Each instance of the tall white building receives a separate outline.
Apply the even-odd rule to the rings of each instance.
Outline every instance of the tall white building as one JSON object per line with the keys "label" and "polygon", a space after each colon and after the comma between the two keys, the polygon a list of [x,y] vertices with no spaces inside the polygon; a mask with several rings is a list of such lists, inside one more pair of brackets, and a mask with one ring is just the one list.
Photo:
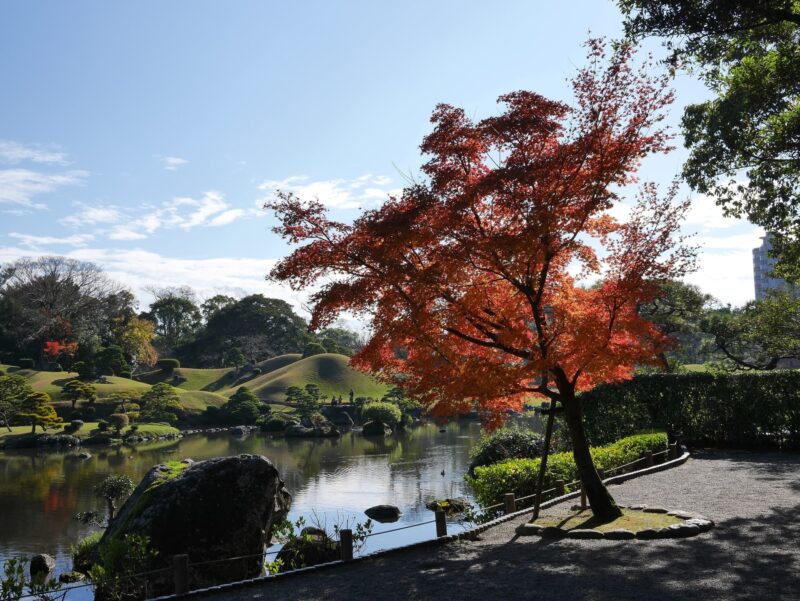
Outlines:
{"label": "tall white building", "polygon": [[796,295],[797,291],[796,287],[782,279],[778,278],[772,277],[772,273],[776,259],[768,255],[772,247],[769,236],[763,236],[761,246],[752,250],[755,293],[756,300],[763,300],[770,290],[783,290],[788,291]]}

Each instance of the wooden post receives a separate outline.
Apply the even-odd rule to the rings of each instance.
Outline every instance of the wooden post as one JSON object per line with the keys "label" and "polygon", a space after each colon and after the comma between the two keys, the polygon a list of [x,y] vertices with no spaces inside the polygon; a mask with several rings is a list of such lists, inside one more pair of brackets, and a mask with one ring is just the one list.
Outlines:
{"label": "wooden post", "polygon": [[[551,401],[549,410],[547,423],[545,432],[544,447],[540,462],[540,466],[536,490],[536,494],[534,500],[534,510],[530,521],[535,522],[539,515],[545,475],[549,453],[554,421],[554,416],[557,404],[555,399]],[[547,381],[545,376],[544,383]]]}
{"label": "wooden post", "polygon": [[566,494],[565,491],[565,482],[563,479],[562,479],[555,480],[556,495],[558,496],[562,496]]}
{"label": "wooden post", "polygon": [[583,510],[587,509],[587,498],[585,488],[583,484],[583,482],[582,481],[580,485],[581,495],[581,510]]}
{"label": "wooden post", "polygon": [[182,554],[173,556],[174,580],[174,595],[182,595],[188,593],[189,589],[189,576],[188,572],[189,568],[189,557],[185,554]]}
{"label": "wooden post", "polygon": [[677,457],[677,442],[674,442],[669,445],[669,458],[672,459],[676,459]]}
{"label": "wooden post", "polygon": [[343,529],[339,531],[340,543],[340,552],[342,561],[349,561],[353,559],[353,544],[352,529]]}
{"label": "wooden post", "polygon": [[645,459],[646,467],[652,467],[654,464],[654,459],[653,452],[649,450],[646,454]]}
{"label": "wooden post", "polygon": [[515,513],[516,509],[516,504],[515,495],[512,491],[512,493],[505,493],[504,497],[505,509],[505,514]]}
{"label": "wooden post", "polygon": [[447,535],[447,527],[446,516],[445,512],[441,509],[437,509],[435,512],[436,528],[436,533],[437,537],[442,537]]}

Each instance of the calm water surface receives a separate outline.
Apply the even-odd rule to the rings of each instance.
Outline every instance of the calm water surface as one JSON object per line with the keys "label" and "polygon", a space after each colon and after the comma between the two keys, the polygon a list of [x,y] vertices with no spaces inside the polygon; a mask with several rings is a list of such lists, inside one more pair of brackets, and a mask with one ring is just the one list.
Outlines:
{"label": "calm water surface", "polygon": [[[471,498],[463,479],[468,465],[470,449],[480,436],[480,425],[475,422],[456,422],[449,425],[443,434],[435,424],[424,424],[410,431],[379,439],[367,438],[353,432],[344,434],[340,439],[312,440],[274,438],[259,434],[240,439],[225,433],[190,436],[181,440],[112,448],[89,448],[93,458],[82,461],[69,458],[66,454],[23,451],[0,453],[0,561],[11,556],[47,553],[56,557],[58,573],[71,569],[69,546],[92,530],[71,518],[76,512],[103,508],[92,492],[93,486],[109,474],[128,474],[136,483],[154,465],[170,460],[178,460],[189,457],[196,460],[247,453],[262,454],[274,462],[293,497],[291,519],[303,515],[310,522],[316,520],[332,529],[332,525],[365,520],[364,509],[382,503],[397,505],[403,513],[399,523],[374,525],[373,533],[403,525],[430,520],[434,516],[424,505],[431,500],[459,496]],[[435,537],[434,524],[369,538],[362,553]],[[457,522],[451,522],[451,532],[461,527]]]}

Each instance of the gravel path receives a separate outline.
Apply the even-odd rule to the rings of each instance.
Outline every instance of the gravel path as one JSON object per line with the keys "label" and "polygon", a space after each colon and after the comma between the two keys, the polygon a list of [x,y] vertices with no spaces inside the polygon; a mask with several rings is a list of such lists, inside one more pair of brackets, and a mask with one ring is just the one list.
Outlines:
{"label": "gravel path", "polygon": [[659,600],[800,599],[800,455],[717,451],[697,454],[683,466],[626,482],[611,489],[617,501],[624,504],[643,503],[697,512],[715,520],[716,526],[709,533],[683,540],[639,541],[543,540],[537,537],[517,537],[514,528],[525,520],[512,521],[486,531],[479,541],[454,543],[427,550],[403,552],[305,576],[202,597],[216,601],[252,600],[437,600],[537,599],[568,600]]}

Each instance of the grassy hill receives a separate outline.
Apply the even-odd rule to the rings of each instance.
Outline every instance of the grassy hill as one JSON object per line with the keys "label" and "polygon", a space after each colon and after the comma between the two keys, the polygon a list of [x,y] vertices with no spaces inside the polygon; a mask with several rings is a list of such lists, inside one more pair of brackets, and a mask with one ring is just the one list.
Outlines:
{"label": "grassy hill", "polygon": [[[1,365],[2,370],[10,375],[18,375],[26,378],[34,390],[46,392],[56,401],[60,400],[61,387],[71,379],[78,377],[76,372],[54,372],[23,369],[11,366]],[[113,376],[106,376],[107,383],[93,382],[97,390],[98,400],[116,393],[126,391],[144,392],[150,388],[149,384],[125,378]]]}
{"label": "grassy hill", "polygon": [[[244,384],[267,402],[284,402],[285,392],[289,386],[303,386],[310,383],[317,385],[322,393],[329,396],[336,394],[346,398],[352,388],[355,396],[368,396],[379,398],[387,391],[387,387],[370,376],[355,370],[349,366],[349,358],[343,355],[327,353],[293,361],[284,366],[252,379]],[[235,391],[235,387],[221,392],[229,396]]]}
{"label": "grassy hill", "polygon": [[[115,393],[126,391],[145,392],[153,385],[160,382],[168,382],[178,388],[181,402],[189,414],[199,415],[209,406],[222,406],[240,385],[245,385],[267,402],[282,403],[285,399],[285,391],[290,386],[302,387],[310,383],[316,384],[324,395],[341,395],[346,399],[351,388],[356,396],[368,396],[379,398],[386,392],[387,387],[369,376],[350,368],[348,356],[334,354],[322,354],[303,359],[300,354],[286,354],[263,361],[257,365],[263,372],[253,379],[237,378],[233,368],[204,369],[196,368],[178,368],[171,374],[158,370],[143,374],[135,380],[111,376],[106,377],[107,383],[93,382],[97,390],[98,403]],[[34,389],[47,392],[59,406],[61,387],[78,374],[71,372],[51,372],[23,369],[14,366],[0,365],[0,371],[25,377]]]}

